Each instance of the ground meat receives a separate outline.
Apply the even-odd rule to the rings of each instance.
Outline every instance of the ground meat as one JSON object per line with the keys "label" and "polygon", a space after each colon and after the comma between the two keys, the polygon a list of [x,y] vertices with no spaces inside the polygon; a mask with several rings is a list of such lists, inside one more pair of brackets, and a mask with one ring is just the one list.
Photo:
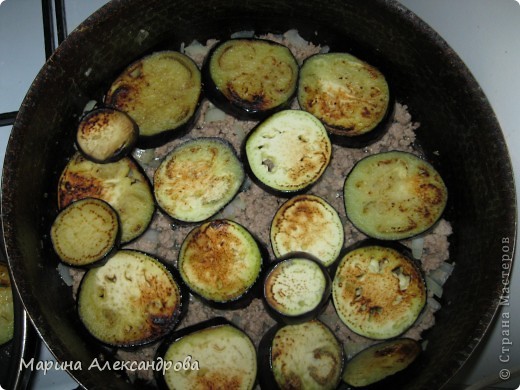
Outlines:
{"label": "ground meat", "polygon": [[[420,155],[420,150],[415,143],[415,132],[419,127],[419,123],[413,122],[406,105],[395,103],[392,126],[381,140],[365,148],[353,149],[333,145],[332,161],[320,179],[308,192],[324,198],[337,210],[344,225],[346,247],[365,238],[346,218],[343,199],[343,185],[346,176],[357,161],[367,155],[390,150],[408,151]],[[229,218],[243,225],[268,249],[270,260],[274,258],[269,239],[269,232],[271,221],[276,211],[286,199],[268,194],[247,178],[241,191],[229,205],[217,214],[214,218]],[[238,153],[247,134],[258,123],[251,121],[240,121],[221,112],[208,101],[204,101],[201,106],[199,119],[192,131],[184,138],[174,140],[154,150],[152,158],[148,157],[143,167],[152,182],[153,174],[160,162],[175,146],[189,138],[202,137],[218,137],[228,140]],[[223,316],[234,323],[246,332],[257,346],[262,336],[276,322],[265,312],[261,299],[256,299],[245,309],[230,311],[212,309],[194,297],[190,297],[189,309],[179,328],[186,327],[217,316]],[[145,251],[175,266],[182,241],[194,226],[177,224],[158,210],[148,231],[126,247]],[[448,237],[451,233],[451,224],[442,219],[434,229],[423,237],[422,268],[427,274],[449,259],[449,246]],[[351,332],[340,320],[331,301],[319,318],[333,330],[343,344],[349,356],[376,342]],[[309,55],[328,50],[301,40],[293,30],[283,35],[269,35],[264,37],[283,43],[291,49],[300,64]],[[421,340],[421,332],[434,324],[434,313],[440,307],[430,294],[427,305],[418,321],[404,336]],[[211,39],[204,46],[196,42],[183,49],[200,67],[208,49],[217,42]],[[153,359],[158,342],[136,352],[120,351],[119,358],[126,360]],[[73,271],[74,284],[73,291],[75,296],[82,272]],[[152,372],[134,372],[139,378],[152,380]],[[291,108],[299,108],[296,99]],[[402,242],[410,247],[410,240]]]}

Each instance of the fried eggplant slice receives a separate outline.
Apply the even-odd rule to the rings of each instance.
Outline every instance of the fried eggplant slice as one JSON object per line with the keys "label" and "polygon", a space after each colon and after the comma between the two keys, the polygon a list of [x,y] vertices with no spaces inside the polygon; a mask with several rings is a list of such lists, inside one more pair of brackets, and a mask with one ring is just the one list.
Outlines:
{"label": "fried eggplant slice", "polygon": [[177,51],[161,51],[153,53],[138,60],[127,67],[110,86],[105,98],[106,105],[125,112],[136,121],[139,127],[139,135],[138,146],[142,148],[157,147],[186,132],[194,119],[200,102],[202,90],[200,71],[195,63],[187,56]]}
{"label": "fried eggplant slice", "polygon": [[441,217],[447,203],[448,193],[446,185],[440,175],[433,166],[426,161],[408,152],[391,151],[368,156],[358,162],[347,176],[344,185],[344,200],[347,217],[358,229],[370,237],[383,240],[399,240],[411,237],[424,232],[433,226]]}
{"label": "fried eggplant slice", "polygon": [[224,111],[243,119],[260,119],[289,106],[296,90],[299,69],[297,61],[289,49],[283,45],[275,42],[263,39],[247,38],[226,40],[216,45],[210,52],[202,70],[206,94],[213,103]]}
{"label": "fried eggplant slice", "polygon": [[74,201],[89,197],[101,199],[107,202],[117,211],[122,228],[121,243],[128,243],[144,233],[151,221],[155,211],[155,204],[151,184],[139,165],[130,157],[126,157],[116,162],[103,164],[98,164],[87,159],[78,152],[71,158],[61,174],[58,186],[58,207],[60,211]]}
{"label": "fried eggplant slice", "polygon": [[354,332],[368,338],[381,340],[396,337],[403,333],[415,323],[426,303],[426,285],[421,271],[411,258],[404,246],[398,250],[397,245],[385,246],[369,242],[362,242],[355,248],[347,252],[340,261],[333,280],[332,291],[334,305],[339,317],[346,326]]}
{"label": "fried eggplant slice", "polygon": [[117,212],[105,201],[95,198],[84,198],[70,204],[59,212],[51,227],[51,240],[55,251],[61,260],[71,266],[88,266],[96,263],[108,257],[118,247],[120,236],[120,227]]}

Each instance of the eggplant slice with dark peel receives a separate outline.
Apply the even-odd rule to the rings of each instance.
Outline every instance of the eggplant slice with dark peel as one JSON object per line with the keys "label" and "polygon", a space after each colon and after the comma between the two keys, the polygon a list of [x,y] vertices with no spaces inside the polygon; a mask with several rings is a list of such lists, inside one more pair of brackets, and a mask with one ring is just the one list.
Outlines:
{"label": "eggplant slice with dark peel", "polygon": [[90,333],[101,342],[111,346],[128,347],[143,345],[162,338],[175,327],[186,309],[187,295],[170,270],[158,260],[145,253],[133,250],[120,250],[109,259],[103,266],[90,269],[83,278],[78,293],[78,310],[80,319]]}
{"label": "eggplant slice with dark peel", "polygon": [[261,251],[255,239],[247,229],[235,222],[228,220],[213,220],[196,227],[186,237],[179,252],[178,267],[181,277],[192,292],[198,296],[210,306],[218,307],[222,309],[244,307],[248,305],[253,297],[254,293],[253,287],[259,279],[263,261]]}
{"label": "eggplant slice with dark peel", "polygon": [[347,216],[354,226],[370,237],[385,240],[399,240],[411,237],[424,232],[433,226],[440,218],[446,206],[448,194],[446,186],[440,175],[431,164],[409,152],[391,151],[368,156],[358,162],[347,176],[344,185],[344,202]]}
{"label": "eggplant slice with dark peel", "polygon": [[298,89],[298,101],[301,108],[313,114],[325,124],[331,136],[332,141],[344,146],[355,147],[362,147],[380,138],[389,126],[393,107],[393,101],[388,84],[383,74],[373,66],[348,53],[326,53],[313,55],[305,60],[301,68]]}
{"label": "eggplant slice with dark peel", "polygon": [[343,381],[352,386],[359,387],[367,386],[380,381],[387,377],[405,369],[414,361],[421,351],[421,347],[417,341],[407,338],[400,338],[376,344],[369,347],[363,350],[350,359],[347,363],[343,375]]}
{"label": "eggplant slice with dark peel", "polygon": [[121,243],[128,243],[144,233],[151,221],[155,211],[155,204],[151,184],[139,165],[130,157],[122,158],[116,162],[101,164],[88,160],[78,152],[71,158],[61,174],[58,186],[58,207],[60,211],[74,201],[89,197],[101,199],[107,202],[117,211],[122,228]]}
{"label": "eggplant slice with dark peel", "polygon": [[247,165],[253,177],[261,187],[268,191],[282,196],[293,195],[309,189],[321,176],[330,162],[332,153],[332,147],[325,128],[319,120],[309,113],[299,110],[284,110],[274,114],[262,122],[251,131],[245,140],[245,152]]}
{"label": "eggplant slice with dark peel", "polygon": [[266,273],[263,292],[264,302],[270,315],[278,321],[289,324],[301,323],[316,318],[322,311],[330,296],[331,290],[331,279],[329,273],[320,261],[307,253],[291,253],[286,257],[271,263]]}
{"label": "eggplant slice with dark peel", "polygon": [[255,346],[247,334],[230,322],[220,316],[207,321],[176,331],[162,343],[157,352],[156,359],[171,363],[167,369],[155,371],[158,385],[160,389],[182,390],[203,389],[217,389],[250,390],[255,387],[257,375],[257,358]]}
{"label": "eggplant slice with dark peel", "polygon": [[174,138],[182,135],[188,130],[195,115],[200,102],[202,90],[200,71],[192,59],[182,53],[174,51],[160,51],[142,58],[127,67],[113,83],[107,93],[105,99],[106,105],[124,111],[135,120],[139,127],[139,135],[138,146],[142,148],[148,148],[160,146]]}
{"label": "eggplant slice with dark peel", "polygon": [[137,124],[126,113],[110,108],[100,108],[89,112],[82,117],[78,126],[76,137],[76,143],[80,151],[89,159],[95,162],[102,163],[116,161],[129,154],[135,145],[139,134],[139,130]]}
{"label": "eggplant slice with dark peel", "polygon": [[154,174],[154,193],[159,206],[164,212],[174,219],[183,222],[201,222],[213,216],[233,199],[240,189],[245,177],[244,169],[233,148],[228,142],[218,138],[207,137],[188,140],[179,145],[166,156]]}
{"label": "eggplant slice with dark peel", "polygon": [[389,246],[370,241],[357,244],[355,248],[347,252],[340,261],[333,280],[332,293],[335,308],[342,322],[355,333],[368,338],[381,340],[395,337],[400,335],[413,325],[425,306],[427,294],[425,282],[421,271],[412,259],[406,248],[396,244]]}
{"label": "eggplant slice with dark peel", "polygon": [[267,332],[262,339],[259,346],[259,381],[262,389],[301,389],[332,390],[336,389],[341,380],[345,357],[342,345],[330,329],[317,319],[294,325],[276,325]]}
{"label": "eggplant slice with dark peel", "polygon": [[306,252],[314,256],[328,268],[338,257],[343,246],[344,240],[344,231],[342,222],[336,210],[324,199],[315,195],[303,194],[294,197],[285,202],[277,211],[271,223],[270,234],[271,246],[276,257],[280,257],[292,252]]}
{"label": "eggplant slice with dark peel", "polygon": [[202,69],[204,89],[207,96],[216,106],[229,113],[242,119],[261,119],[281,109],[288,107],[296,91],[298,75],[298,64],[294,56],[288,48],[272,41],[261,39],[232,39],[221,42],[212,48]]}
{"label": "eggplant slice with dark peel", "polygon": [[112,253],[118,247],[120,236],[120,225],[117,213],[109,204],[102,200],[94,198],[84,198],[70,204],[59,212],[51,227],[51,240],[55,251],[61,260],[71,266],[88,266],[96,263],[104,259]]}

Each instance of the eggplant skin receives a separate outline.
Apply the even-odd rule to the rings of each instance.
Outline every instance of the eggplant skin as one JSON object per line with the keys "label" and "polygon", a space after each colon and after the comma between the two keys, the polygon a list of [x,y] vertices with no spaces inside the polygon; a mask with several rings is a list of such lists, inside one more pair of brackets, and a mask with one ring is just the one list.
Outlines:
{"label": "eggplant skin", "polygon": [[159,146],[178,136],[184,135],[189,129],[194,119],[202,98],[202,88],[200,71],[195,63],[187,56],[177,51],[160,51],[141,58],[130,65],[117,77],[108,90],[105,99],[105,104],[125,112],[136,121],[139,127],[139,135],[138,146],[142,148],[149,148]]}
{"label": "eggplant skin", "polygon": [[241,119],[262,119],[276,112],[289,106],[296,91],[299,68],[298,64],[294,56],[286,46],[266,39],[249,38],[223,40],[211,49],[202,68],[202,73],[205,95],[218,107],[230,114]]}
{"label": "eggplant skin", "polygon": [[421,351],[421,347],[417,341],[407,338],[400,338],[376,344],[369,347],[361,351],[349,360],[346,365],[343,375],[343,381],[352,386],[359,387],[367,386],[380,381],[387,377],[405,369],[417,358]]}
{"label": "eggplant skin", "polygon": [[259,379],[261,388],[270,389],[301,389],[332,390],[337,388],[341,380],[345,359],[343,347],[331,330],[319,320],[312,320],[300,324],[292,325],[275,325],[265,334],[260,342],[258,353],[259,357]]}
{"label": "eggplant skin", "polygon": [[200,137],[185,141],[172,150],[163,160],[154,175],[154,195],[160,208],[168,215],[175,220],[187,223],[202,222],[214,215],[232,200],[239,191],[245,177],[244,167],[230,143],[221,139],[213,137]]}
{"label": "eggplant skin", "polygon": [[[172,368],[163,371],[156,369],[155,374],[159,388],[164,389],[186,390],[197,389],[219,389],[250,390],[255,387],[257,375],[257,358],[255,346],[247,334],[232,323],[222,317],[218,317],[187,327],[175,332],[164,341],[159,347],[156,354],[156,358],[172,362]],[[174,368],[176,363],[185,361],[188,355],[191,359],[192,366],[180,370]]]}
{"label": "eggplant skin", "polygon": [[393,98],[385,76],[375,67],[348,53],[325,53],[314,55],[306,59],[301,67],[298,85],[298,100],[300,107],[318,117],[326,126],[331,135],[333,142],[346,146],[355,147],[361,147],[375,141],[381,137],[389,126],[393,107]]}
{"label": "eggplant skin", "polygon": [[12,340],[14,333],[14,313],[13,294],[10,276],[8,267],[6,264],[0,263],[0,346]]}
{"label": "eggplant skin", "polygon": [[123,112],[109,108],[100,108],[89,112],[82,117],[78,125],[76,136],[76,144],[85,157],[95,162],[99,163],[114,162],[128,155],[132,150],[137,142],[139,130],[137,125],[133,119]]}
{"label": "eggplant skin", "polygon": [[121,225],[121,243],[128,243],[142,234],[150,224],[155,211],[155,204],[151,184],[140,166],[130,157],[125,157],[115,162],[103,164],[99,164],[86,159],[81,153],[77,152],[70,159],[61,174],[58,185],[58,209],[62,209],[74,201],[89,197],[101,199],[107,202],[117,211]]}
{"label": "eggplant skin", "polygon": [[332,285],[332,295],[335,308],[340,319],[350,330],[362,336],[377,340],[384,340],[399,336],[411,327],[419,316],[426,304],[427,291],[422,272],[411,256],[407,248],[397,243],[387,243],[380,241],[368,239],[352,246],[341,259],[335,272]]}
{"label": "eggplant skin", "polygon": [[344,185],[344,203],[347,216],[354,226],[368,236],[374,238],[382,240],[399,240],[412,237],[428,230],[439,220],[446,206],[448,198],[448,190],[442,178],[433,166],[426,161],[408,152],[390,151],[369,156],[358,161],[346,178]]}
{"label": "eggplant skin", "polygon": [[102,266],[90,269],[85,275],[80,285],[77,302],[79,317],[86,328],[96,339],[107,345],[122,347],[131,347],[145,344],[158,340],[173,330],[186,310],[186,292],[178,281],[178,277],[159,260],[143,252],[125,249],[117,252]]}

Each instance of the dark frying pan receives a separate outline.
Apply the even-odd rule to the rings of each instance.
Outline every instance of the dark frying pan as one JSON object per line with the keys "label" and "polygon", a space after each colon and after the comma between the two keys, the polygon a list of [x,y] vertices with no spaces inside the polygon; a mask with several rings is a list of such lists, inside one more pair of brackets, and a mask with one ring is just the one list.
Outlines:
{"label": "dark frying pan", "polygon": [[420,121],[419,142],[446,180],[450,193],[449,206],[445,217],[453,223],[454,233],[451,237],[451,258],[457,265],[445,288],[443,307],[436,317],[437,324],[427,333],[428,347],[411,369],[393,379],[392,388],[409,389],[440,389],[463,364],[485,334],[497,310],[503,278],[501,265],[503,240],[508,240],[509,247],[514,247],[516,223],[515,195],[511,165],[502,133],[488,102],[475,80],[457,56],[440,37],[408,10],[391,0],[332,0],[328,1],[304,0],[296,3],[286,0],[248,0],[242,1],[202,0],[117,0],[110,3],[84,22],[58,49],[38,75],[20,109],[8,147],[4,169],[2,210],[7,252],[15,281],[32,321],[58,360],[81,362],[82,370],[71,370],[71,374],[86,388],[133,388],[118,374],[108,370],[91,372],[86,369],[101,351],[80,332],[74,304],[69,288],[58,277],[55,263],[48,260],[43,243],[54,206],[54,190],[58,173],[71,150],[73,127],[86,102],[101,95],[118,72],[131,61],[154,49],[170,47],[178,48],[181,42],[203,41],[211,37],[226,37],[233,31],[246,30],[282,32],[295,27],[304,38],[329,45],[338,50],[351,50],[378,64],[392,81],[397,101],[407,103],[414,119]]}

